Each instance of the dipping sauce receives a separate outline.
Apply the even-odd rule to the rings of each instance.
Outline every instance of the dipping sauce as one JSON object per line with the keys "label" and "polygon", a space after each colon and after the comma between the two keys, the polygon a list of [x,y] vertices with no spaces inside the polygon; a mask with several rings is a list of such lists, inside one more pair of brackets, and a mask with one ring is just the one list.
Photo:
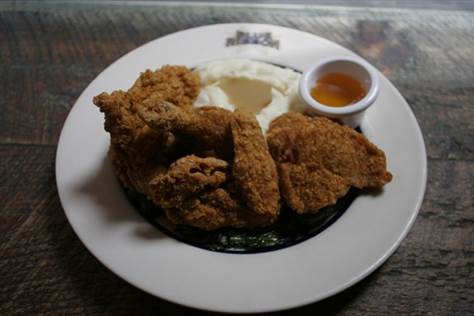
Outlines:
{"label": "dipping sauce", "polygon": [[311,90],[311,96],[320,103],[328,106],[337,107],[341,107],[356,103],[364,97],[367,92],[364,88],[358,81],[347,75],[340,73],[329,73],[320,77],[317,81],[315,86]]}

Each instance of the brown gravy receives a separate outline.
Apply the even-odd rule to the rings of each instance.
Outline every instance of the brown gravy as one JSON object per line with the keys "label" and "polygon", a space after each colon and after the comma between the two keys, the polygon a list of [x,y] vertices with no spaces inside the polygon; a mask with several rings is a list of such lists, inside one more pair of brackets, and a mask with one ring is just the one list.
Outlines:
{"label": "brown gravy", "polygon": [[272,101],[272,92],[271,90],[272,86],[262,81],[243,77],[238,78],[225,78],[219,82],[219,86],[227,96],[231,104],[235,105],[236,108],[254,115],[258,113]]}

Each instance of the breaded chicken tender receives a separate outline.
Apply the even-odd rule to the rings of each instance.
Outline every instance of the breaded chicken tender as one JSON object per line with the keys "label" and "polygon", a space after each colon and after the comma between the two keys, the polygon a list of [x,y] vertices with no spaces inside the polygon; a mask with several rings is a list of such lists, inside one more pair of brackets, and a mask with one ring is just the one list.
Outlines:
{"label": "breaded chicken tender", "polygon": [[232,197],[224,185],[229,179],[228,174],[230,170],[227,162],[214,158],[202,158],[192,155],[181,158],[172,164],[167,173],[157,177],[150,182],[151,198],[156,204],[163,208],[168,218],[175,224],[185,224],[207,230],[212,230],[223,227],[243,227],[248,225],[248,221],[244,217],[250,214],[236,198]]}
{"label": "breaded chicken tender", "polygon": [[[144,102],[138,106],[139,114],[149,126],[159,133],[170,132],[178,138],[191,138],[197,143],[201,143],[216,147],[224,146],[232,149],[232,160],[224,173],[223,160],[215,159],[206,161],[196,156],[187,156],[172,164],[167,174],[162,175],[151,181],[152,191],[151,195],[156,204],[164,208],[169,218],[177,224],[185,224],[209,230],[225,227],[252,227],[270,225],[279,216],[280,200],[276,168],[269,152],[263,135],[256,119],[241,113],[234,113],[220,108],[210,107],[183,109],[166,102]],[[209,181],[218,175],[225,182],[218,183],[218,187],[209,186]]]}
{"label": "breaded chicken tender", "polygon": [[351,186],[361,189],[366,187],[379,188],[391,181],[392,175],[387,171],[385,154],[361,134],[352,129],[322,117],[310,117],[297,113],[287,113],[274,120],[271,124],[267,136],[270,151],[277,164],[280,177],[280,188],[283,196],[289,207],[300,213],[313,213],[326,206],[334,204],[341,197],[346,194]]}
{"label": "breaded chicken tender", "polygon": [[150,97],[137,107],[138,113],[143,120],[152,128],[156,131],[172,133],[178,137],[185,137],[192,138],[194,141],[214,147],[218,146],[229,145],[230,137],[230,123],[232,119],[232,113],[227,110],[218,107],[208,106],[190,109],[179,107],[171,103],[158,98]]}
{"label": "breaded chicken tender", "polygon": [[225,227],[253,227],[270,225],[279,215],[279,196],[276,169],[258,124],[254,118],[213,107],[192,108],[192,103],[199,93],[200,81],[198,76],[183,66],[165,66],[158,70],[144,72],[127,92],[117,91],[110,94],[103,93],[95,97],[93,101],[105,115],[105,129],[111,134],[111,145],[109,155],[115,172],[123,185],[148,196],[156,205],[164,210],[168,218],[174,223],[189,225],[209,230]]}
{"label": "breaded chicken tender", "polygon": [[105,130],[109,132],[111,137],[111,145],[109,151],[109,156],[117,176],[124,186],[144,194],[148,194],[148,182],[154,177],[166,171],[166,165],[170,163],[168,155],[172,155],[174,138],[170,133],[158,133],[147,126],[137,114],[136,106],[151,96],[156,99],[172,102],[177,106],[189,109],[200,91],[200,77],[183,66],[165,66],[155,71],[148,70],[141,74],[132,87],[127,91],[116,90],[110,94],[102,93],[95,97],[93,101],[105,115]]}
{"label": "breaded chicken tender", "polygon": [[210,157],[204,158],[191,155],[179,159],[172,164],[167,172],[153,179],[150,183],[152,193],[152,197],[156,204],[166,209],[171,208],[184,208],[187,206],[193,206],[198,203],[199,195],[219,187],[228,180],[229,167],[227,162],[222,160]]}
{"label": "breaded chicken tender", "polygon": [[267,144],[257,120],[242,113],[236,112],[230,126],[231,127],[234,151],[234,156],[233,173],[235,180],[248,207],[258,214],[269,216],[271,218],[276,218],[279,214],[280,195],[278,185],[278,178],[275,164],[269,152]]}

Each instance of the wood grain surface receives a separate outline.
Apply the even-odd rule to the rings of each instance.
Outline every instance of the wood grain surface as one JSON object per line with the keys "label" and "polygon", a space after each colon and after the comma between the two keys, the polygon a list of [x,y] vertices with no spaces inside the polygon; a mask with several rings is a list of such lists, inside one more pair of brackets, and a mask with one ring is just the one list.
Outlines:
{"label": "wood grain surface", "polygon": [[379,9],[332,7],[271,8],[174,5],[170,6],[130,4],[89,4],[18,2],[0,4],[0,306],[0,315],[149,315],[175,313],[206,314],[161,300],[132,287],[109,271],[86,250],[68,224],[59,201],[55,182],[54,165],[56,146],[62,125],[74,102],[91,80],[118,57],[146,42],[169,33],[201,25],[229,22],[252,22],[278,24],[317,34],[342,45],[364,56],[383,72],[407,99],[421,126],[427,147],[429,173],[426,195],[415,225],[394,255],[378,270],[358,284],[339,294],[321,302],[283,313],[307,312],[325,315],[474,315],[474,13],[455,11]]}

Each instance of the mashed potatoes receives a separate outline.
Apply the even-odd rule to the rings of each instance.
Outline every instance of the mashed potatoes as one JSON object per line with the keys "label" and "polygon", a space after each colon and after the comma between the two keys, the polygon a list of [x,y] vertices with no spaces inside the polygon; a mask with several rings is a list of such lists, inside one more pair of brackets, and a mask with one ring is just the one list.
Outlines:
{"label": "mashed potatoes", "polygon": [[297,94],[300,74],[291,69],[283,68],[262,62],[243,59],[227,59],[209,62],[196,68],[196,72],[200,75],[202,83],[202,90],[194,103],[196,107],[211,105],[218,106],[230,110],[240,109],[255,115],[265,134],[271,121],[280,115],[289,111],[302,112],[307,108]]}

